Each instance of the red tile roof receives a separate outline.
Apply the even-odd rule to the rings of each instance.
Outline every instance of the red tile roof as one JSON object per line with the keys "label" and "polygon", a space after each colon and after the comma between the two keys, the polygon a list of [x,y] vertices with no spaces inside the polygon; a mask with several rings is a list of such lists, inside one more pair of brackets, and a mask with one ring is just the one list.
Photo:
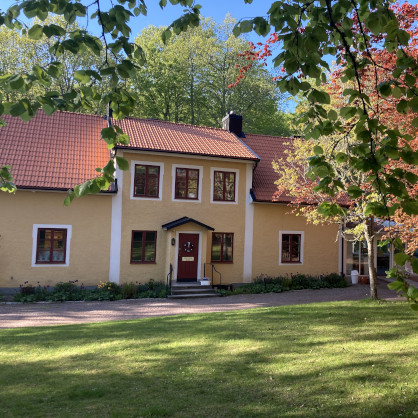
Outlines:
{"label": "red tile roof", "polygon": [[124,118],[123,120],[115,122],[124,132],[130,136],[131,140],[129,146],[119,148],[127,148],[151,151],[179,153],[201,155],[215,157],[258,160],[258,156],[233,134],[222,129],[147,119]]}
{"label": "red tile roof", "polygon": [[261,160],[255,169],[253,183],[253,192],[257,201],[266,202],[288,203],[292,200],[289,196],[283,195],[273,198],[277,189],[275,182],[278,178],[278,174],[273,170],[272,161],[285,157],[284,151],[290,146],[285,144],[292,144],[292,138],[270,136],[266,135],[249,134],[245,134],[244,142],[253,150],[257,153]]}
{"label": "red tile roof", "polygon": [[91,115],[61,112],[48,116],[43,111],[38,111],[37,115],[29,122],[25,122],[16,117],[1,116],[8,124],[0,129],[0,166],[11,165],[15,184],[20,188],[67,189],[98,175],[94,168],[104,166],[109,159],[110,154],[104,141],[100,139],[100,130],[108,125],[102,117]]}
{"label": "red tile roof", "polygon": [[[105,166],[110,155],[105,142],[100,139],[100,130],[107,126],[107,121],[99,116],[65,112],[58,112],[48,117],[43,111],[38,111],[37,115],[28,122],[8,116],[2,116],[8,125],[0,128],[0,166],[11,165],[15,184],[21,188],[59,189],[65,190],[96,176],[95,168]],[[220,129],[173,123],[155,120],[127,118],[116,123],[132,138],[129,146],[120,148],[201,155],[217,157],[257,160],[257,155],[253,152],[235,135]]]}

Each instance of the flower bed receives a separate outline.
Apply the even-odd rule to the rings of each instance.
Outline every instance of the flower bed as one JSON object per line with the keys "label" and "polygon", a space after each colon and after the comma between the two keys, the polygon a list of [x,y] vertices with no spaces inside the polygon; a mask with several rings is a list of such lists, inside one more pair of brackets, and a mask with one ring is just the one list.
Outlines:
{"label": "flower bed", "polygon": [[314,276],[299,274],[294,275],[273,277],[265,275],[257,276],[252,282],[236,288],[234,290],[218,289],[218,291],[221,295],[226,296],[240,294],[275,293],[280,293],[284,291],[308,289],[333,288],[341,288],[349,286],[345,278],[335,273],[325,275]]}

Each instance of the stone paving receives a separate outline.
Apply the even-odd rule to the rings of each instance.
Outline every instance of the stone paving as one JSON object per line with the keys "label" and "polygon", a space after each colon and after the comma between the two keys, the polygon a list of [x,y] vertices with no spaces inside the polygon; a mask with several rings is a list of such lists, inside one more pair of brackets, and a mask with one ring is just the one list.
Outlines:
{"label": "stone paving", "polygon": [[[187,299],[174,300],[170,299],[139,299],[108,302],[78,302],[21,304],[13,303],[0,303],[0,328],[27,327],[87,323],[108,321],[127,320],[149,317],[199,313],[220,312],[224,311],[289,305],[331,301],[360,300],[369,296],[369,286],[359,284],[340,289],[305,290],[263,294],[239,295],[215,298]],[[388,289],[386,282],[379,282],[378,291],[380,299],[398,299],[396,293]]]}

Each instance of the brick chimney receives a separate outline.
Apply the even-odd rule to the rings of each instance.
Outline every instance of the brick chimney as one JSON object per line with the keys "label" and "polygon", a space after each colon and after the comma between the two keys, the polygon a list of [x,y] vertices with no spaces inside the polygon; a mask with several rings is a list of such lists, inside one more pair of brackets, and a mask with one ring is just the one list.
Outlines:
{"label": "brick chimney", "polygon": [[224,130],[228,131],[233,133],[239,137],[244,137],[244,135],[242,131],[242,116],[238,115],[233,111],[230,111],[222,120],[222,126]]}

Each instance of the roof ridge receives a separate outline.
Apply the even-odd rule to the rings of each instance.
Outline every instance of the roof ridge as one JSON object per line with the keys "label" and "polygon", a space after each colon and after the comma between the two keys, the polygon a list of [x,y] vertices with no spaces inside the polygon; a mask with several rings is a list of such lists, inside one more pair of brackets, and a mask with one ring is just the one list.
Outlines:
{"label": "roof ridge", "polygon": [[259,136],[272,138],[281,139],[286,139],[293,140],[297,138],[297,136],[287,136],[289,137],[283,136],[270,135],[264,134],[259,134],[249,133],[245,133],[245,137],[252,136]]}
{"label": "roof ridge", "polygon": [[197,125],[189,123],[179,122],[175,122],[158,119],[152,118],[141,118],[130,116],[128,116],[121,120],[131,119],[141,121],[147,121],[156,122],[175,125],[184,126],[194,127],[208,129],[225,132],[230,133],[232,132],[227,131],[222,128],[213,127],[202,125]]}

